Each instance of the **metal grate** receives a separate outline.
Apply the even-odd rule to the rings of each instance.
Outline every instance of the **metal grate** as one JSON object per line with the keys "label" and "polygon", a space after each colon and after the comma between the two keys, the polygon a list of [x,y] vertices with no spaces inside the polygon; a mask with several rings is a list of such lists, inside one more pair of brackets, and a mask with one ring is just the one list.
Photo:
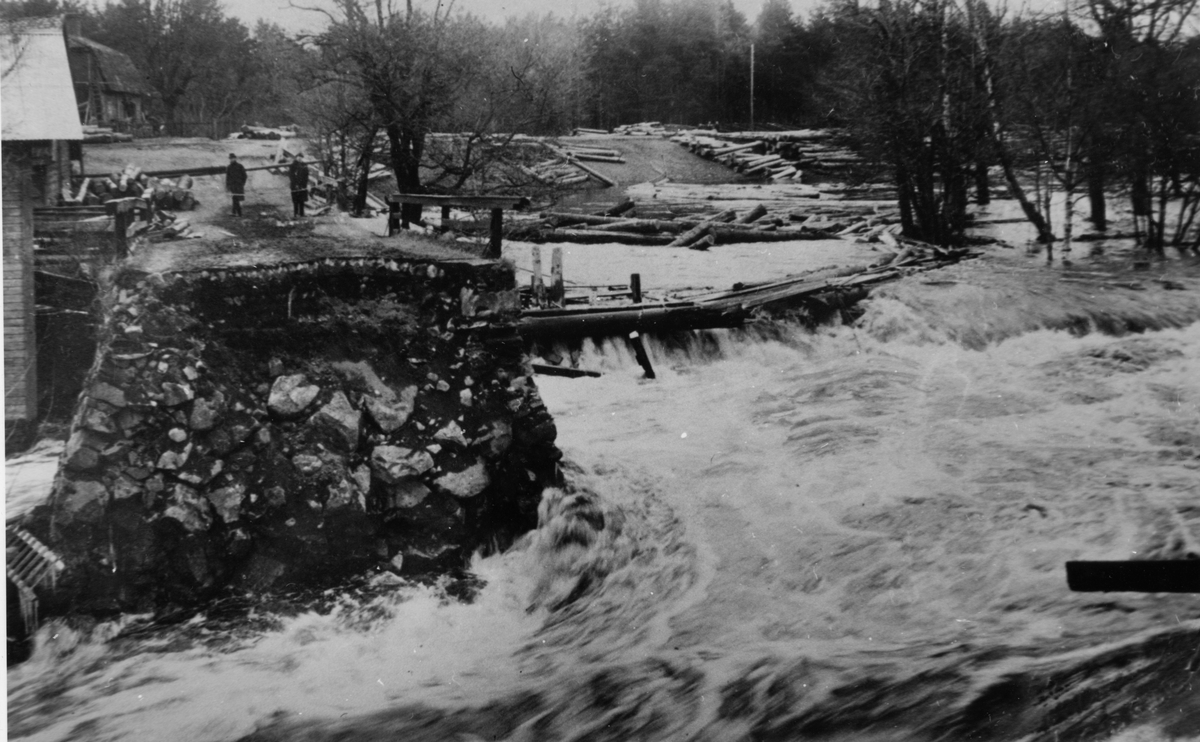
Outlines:
{"label": "metal grate", "polygon": [[6,530],[6,547],[7,551],[6,568],[7,577],[18,589],[20,596],[20,606],[27,633],[32,634],[38,627],[38,600],[35,590],[47,581],[53,586],[59,573],[65,568],[64,560],[19,526],[9,525]]}

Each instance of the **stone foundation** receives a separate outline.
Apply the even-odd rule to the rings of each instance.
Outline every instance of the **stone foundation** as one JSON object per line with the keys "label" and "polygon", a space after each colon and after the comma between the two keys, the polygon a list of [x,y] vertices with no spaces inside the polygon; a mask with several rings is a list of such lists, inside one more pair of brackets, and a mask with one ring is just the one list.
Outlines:
{"label": "stone foundation", "polygon": [[143,611],[195,604],[232,590],[259,592],[290,586],[326,586],[375,566],[410,575],[461,568],[474,550],[502,548],[535,525],[541,489],[559,482],[554,423],[542,404],[511,324],[519,308],[511,268],[496,264],[357,259],[320,261],[278,268],[169,275],[125,274],[108,293],[97,361],[85,384],[50,504],[36,511],[26,526],[61,555],[69,566],[54,593],[42,599],[49,612]]}

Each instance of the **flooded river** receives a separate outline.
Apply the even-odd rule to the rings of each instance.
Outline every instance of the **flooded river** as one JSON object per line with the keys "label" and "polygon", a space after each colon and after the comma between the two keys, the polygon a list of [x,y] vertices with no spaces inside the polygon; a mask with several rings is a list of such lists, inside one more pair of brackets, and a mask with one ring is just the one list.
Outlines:
{"label": "flooded river", "polygon": [[[1067,591],[1065,560],[1200,557],[1200,330],[1196,278],[1184,278],[1186,291],[1167,291],[1146,276],[1142,292],[1125,292],[1077,265],[1073,275],[1014,259],[932,273],[878,293],[856,325],[812,331],[781,325],[703,334],[671,347],[649,344],[658,379],[648,382],[623,342],[585,346],[579,365],[604,372],[600,379],[539,378],[577,494],[546,493],[542,527],[506,554],[477,560],[473,570],[487,583],[473,603],[457,602],[435,587],[407,587],[367,600],[345,599],[336,611],[281,618],[267,629],[218,631],[199,621],[174,631],[104,642],[119,624],[85,634],[56,624],[45,628],[34,659],[8,671],[9,737],[36,740],[856,740],[1110,740],[1146,742],[1200,737],[1200,596]],[[1145,332],[1119,337],[1081,329],[1125,323]]]}

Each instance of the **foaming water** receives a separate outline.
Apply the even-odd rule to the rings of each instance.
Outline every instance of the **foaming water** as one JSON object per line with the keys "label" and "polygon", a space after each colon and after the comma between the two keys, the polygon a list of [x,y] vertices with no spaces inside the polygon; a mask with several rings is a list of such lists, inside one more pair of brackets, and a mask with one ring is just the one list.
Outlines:
{"label": "foaming water", "polygon": [[153,640],[107,639],[122,627],[102,626],[86,635],[55,622],[40,630],[34,658],[9,672],[9,735],[42,739],[163,739],[218,740],[239,738],[267,718],[334,717],[381,708],[397,703],[459,703],[503,691],[520,677],[509,659],[514,648],[536,631],[539,620],[525,611],[530,590],[526,570],[507,563],[521,560],[520,554],[475,562],[474,571],[489,582],[474,604],[464,604],[431,587],[408,587],[365,602],[345,601],[326,614],[308,613],[281,619],[279,629],[220,640],[198,622]]}
{"label": "foaming water", "polygon": [[[579,366],[603,371],[602,378],[539,378],[539,388],[557,423],[572,490],[546,492],[538,528],[506,554],[477,561],[473,568],[487,584],[473,604],[458,603],[433,588],[410,588],[322,615],[308,614],[216,644],[189,639],[81,641],[72,649],[44,646],[32,662],[9,672],[10,736],[38,739],[494,739],[525,740],[602,739],[1105,740],[1156,742],[1200,736],[1200,693],[1195,692],[1200,600],[1189,595],[1080,594],[1067,591],[1063,563],[1071,559],[1177,558],[1200,554],[1200,323],[1118,338],[1051,328],[1046,316],[1019,318],[1034,326],[1018,330],[1008,310],[944,317],[899,291],[873,300],[859,324],[810,333],[781,324],[695,334],[682,342],[648,342],[658,379],[647,381],[623,340],[576,348]],[[966,340],[960,328],[995,317],[995,338]],[[983,295],[964,289],[950,304],[967,306]]]}

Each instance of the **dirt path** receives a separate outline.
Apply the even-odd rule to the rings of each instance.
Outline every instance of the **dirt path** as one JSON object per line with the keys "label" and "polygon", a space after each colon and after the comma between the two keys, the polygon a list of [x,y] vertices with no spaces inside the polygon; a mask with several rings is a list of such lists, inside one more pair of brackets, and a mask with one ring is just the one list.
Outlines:
{"label": "dirt path", "polygon": [[[266,170],[250,171],[242,217],[233,217],[223,175],[194,177],[192,192],[199,205],[192,211],[178,213],[178,217],[187,219],[199,238],[136,245],[129,266],[147,272],[179,271],[267,265],[329,257],[415,257],[443,260],[479,258],[484,247],[408,233],[386,239],[386,217],[355,219],[338,212],[293,222],[287,176]],[[167,138],[88,146],[85,152],[86,172],[108,172],[120,170],[132,163],[147,171],[225,165],[231,152],[248,168],[272,164],[280,149],[279,141],[233,139],[218,141],[194,138]]]}

